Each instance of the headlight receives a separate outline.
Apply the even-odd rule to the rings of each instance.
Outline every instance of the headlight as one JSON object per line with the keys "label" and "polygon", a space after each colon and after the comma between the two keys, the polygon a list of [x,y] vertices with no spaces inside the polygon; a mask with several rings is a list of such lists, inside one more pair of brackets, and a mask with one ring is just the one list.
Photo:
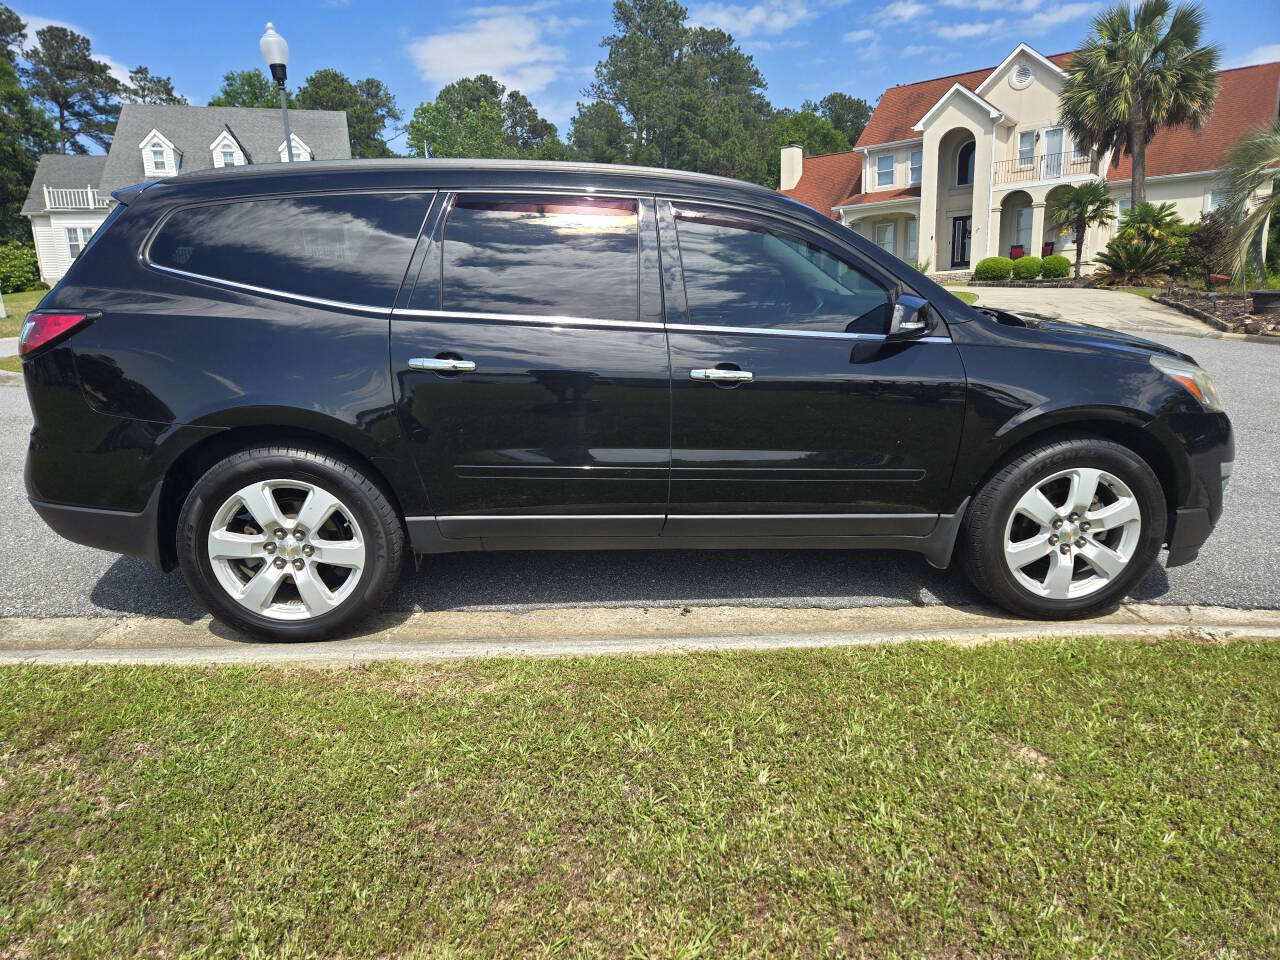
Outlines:
{"label": "headlight", "polygon": [[1175,380],[1196,398],[1207,411],[1215,412],[1223,410],[1223,403],[1217,387],[1209,374],[1196,364],[1173,358],[1160,355],[1152,355],[1149,360],[1154,367]]}

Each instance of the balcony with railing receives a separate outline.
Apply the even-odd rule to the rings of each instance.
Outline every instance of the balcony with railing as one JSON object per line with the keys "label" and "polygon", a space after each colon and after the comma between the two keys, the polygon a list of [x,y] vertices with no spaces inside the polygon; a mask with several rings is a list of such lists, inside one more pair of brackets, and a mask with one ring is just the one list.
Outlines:
{"label": "balcony with railing", "polygon": [[1092,156],[1069,151],[994,162],[994,183],[996,187],[1056,180],[1092,175],[1094,171],[1094,160]]}
{"label": "balcony with railing", "polygon": [[51,210],[98,210],[107,208],[110,203],[110,197],[101,195],[90,185],[83,188],[56,188],[45,186],[44,193],[46,209]]}

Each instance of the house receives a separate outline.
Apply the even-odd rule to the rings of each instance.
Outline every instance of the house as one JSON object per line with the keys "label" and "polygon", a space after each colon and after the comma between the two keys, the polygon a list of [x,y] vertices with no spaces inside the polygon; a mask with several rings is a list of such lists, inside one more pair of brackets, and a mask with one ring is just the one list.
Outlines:
{"label": "house", "polygon": [[[1074,257],[1073,236],[1060,234],[1046,218],[1046,203],[1062,185],[1105,178],[1121,210],[1130,204],[1131,166],[1127,155],[1114,165],[1111,156],[1078,149],[1059,120],[1058,95],[1072,52],[1044,56],[1023,42],[999,66],[893,87],[885,91],[853,150],[804,158],[801,144],[784,146],[781,158],[781,191],[843,222],[893,254],[935,273],[968,270],[984,256],[1043,255],[1050,251]],[[1222,71],[1219,96],[1212,115],[1201,131],[1182,127],[1161,129],[1147,148],[1146,197],[1153,202],[1174,201],[1183,220],[1191,223],[1226,200],[1222,170],[1228,150],[1246,133],[1275,119],[1280,111],[1280,62]],[[1110,240],[1115,225],[1090,229],[1082,256],[1087,260]]]}
{"label": "house", "polygon": [[[42,156],[21,213],[30,218],[42,280],[51,285],[59,280],[115,204],[110,193],[127,186],[190,171],[286,160],[281,113],[274,109],[127,104],[123,106],[107,156],[74,156],[51,154]],[[346,115],[341,111],[294,111],[290,111],[292,160],[347,159],[351,157]]]}

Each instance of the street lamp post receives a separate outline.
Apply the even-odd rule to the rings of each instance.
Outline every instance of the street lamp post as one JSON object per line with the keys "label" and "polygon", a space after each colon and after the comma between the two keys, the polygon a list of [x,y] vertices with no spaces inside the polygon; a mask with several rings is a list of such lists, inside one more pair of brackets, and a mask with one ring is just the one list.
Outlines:
{"label": "street lamp post", "polygon": [[291,162],[293,153],[287,105],[286,80],[286,70],[289,52],[287,42],[275,29],[273,24],[268,22],[264,33],[260,39],[260,51],[270,70],[271,74],[279,89],[283,121],[285,144],[285,162]]}

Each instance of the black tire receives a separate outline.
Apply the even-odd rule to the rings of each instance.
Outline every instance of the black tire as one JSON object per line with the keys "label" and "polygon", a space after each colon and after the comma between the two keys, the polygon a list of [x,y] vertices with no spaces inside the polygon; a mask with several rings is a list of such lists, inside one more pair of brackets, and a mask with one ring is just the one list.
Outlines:
{"label": "black tire", "polygon": [[[292,641],[326,639],[341,634],[381,607],[399,574],[404,548],[404,532],[396,511],[380,486],[362,471],[332,454],[302,446],[266,445],[238,451],[211,467],[196,483],[185,500],[177,522],[176,549],[183,575],[192,591],[214,617],[233,628],[265,639]],[[357,522],[364,546],[364,564],[346,596],[332,609],[307,619],[283,620],[253,612],[233,598],[216,577],[207,545],[211,525],[217,511],[243,487],[263,480],[294,480],[315,485],[333,495]]]}
{"label": "black tire", "polygon": [[[1155,561],[1164,540],[1168,510],[1161,484],[1149,465],[1133,451],[1117,443],[1097,437],[1083,436],[1052,441],[1017,456],[992,475],[977,493],[968,509],[958,546],[963,567],[974,586],[996,604],[1016,614],[1037,619],[1078,619],[1118,603],[1144,576]],[[1069,469],[1094,468],[1108,472],[1128,486],[1140,509],[1141,521],[1136,546],[1123,569],[1101,588],[1085,596],[1056,599],[1035,594],[1016,579],[1004,554],[1006,530],[1018,500],[1034,485]]]}

